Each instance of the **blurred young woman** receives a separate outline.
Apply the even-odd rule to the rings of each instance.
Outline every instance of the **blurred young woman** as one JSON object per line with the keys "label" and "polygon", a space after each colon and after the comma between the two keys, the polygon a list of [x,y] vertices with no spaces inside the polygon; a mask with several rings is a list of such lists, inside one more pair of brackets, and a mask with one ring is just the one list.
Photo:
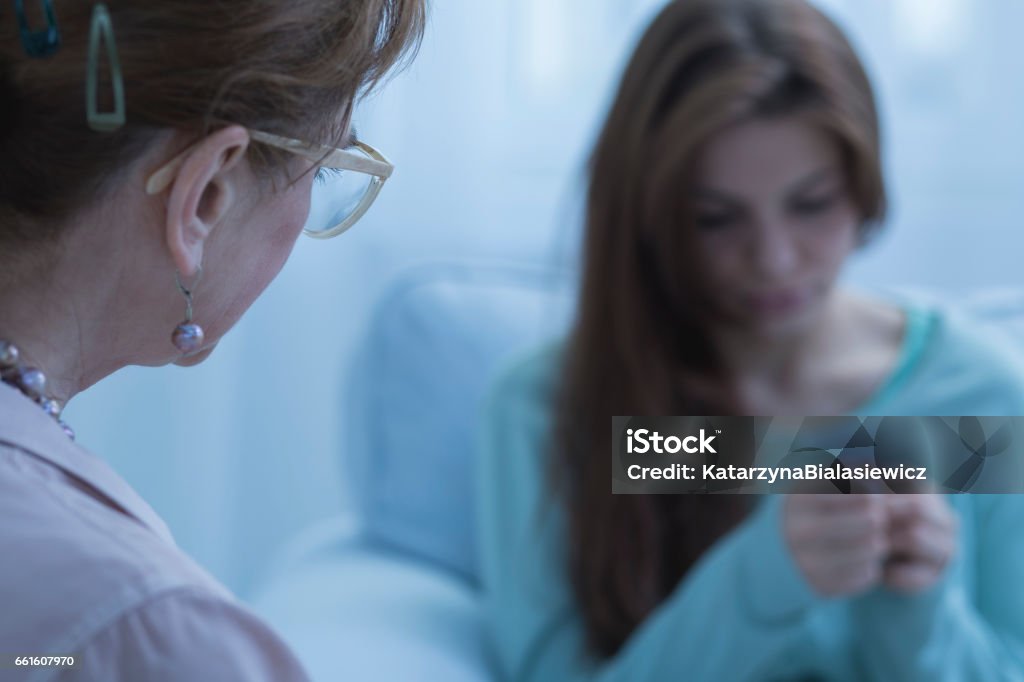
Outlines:
{"label": "blurred young woman", "polygon": [[[126,365],[193,365],[204,360],[281,269],[301,232],[324,238],[342,233],[365,211],[392,169],[379,153],[353,138],[350,122],[354,102],[417,42],[423,28],[423,0],[218,0],[118,0],[107,5],[80,0],[5,3],[0,16],[0,397],[0,678],[21,679],[275,681],[306,679],[299,663],[273,632],[176,547],[164,522],[105,462],[75,444],[72,429],[59,418],[64,404],[79,392]],[[329,181],[323,211],[307,220],[315,178]]]}
{"label": "blurred young woman", "polygon": [[629,64],[591,161],[580,308],[570,337],[515,366],[499,383],[486,422],[481,483],[481,559],[488,617],[503,673],[512,680],[965,680],[1024,674],[1024,536],[1021,498],[857,495],[771,497],[751,507],[748,496],[613,496],[609,488],[609,428],[612,415],[901,415],[1018,415],[1024,410],[1024,375],[1003,348],[974,334],[963,319],[921,304],[859,296],[835,285],[843,265],[879,224],[885,211],[878,119],[871,86],[854,51],[833,22],[804,0],[679,0],[668,4],[648,29]]}

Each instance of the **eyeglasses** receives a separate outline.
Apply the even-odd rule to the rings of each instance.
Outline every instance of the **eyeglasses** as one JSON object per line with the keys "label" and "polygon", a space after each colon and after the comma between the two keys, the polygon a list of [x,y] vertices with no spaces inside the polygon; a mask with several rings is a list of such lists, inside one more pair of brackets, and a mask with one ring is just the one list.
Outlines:
{"label": "eyeglasses", "polygon": [[[346,150],[306,142],[250,129],[250,138],[254,141],[301,156],[318,164],[309,216],[303,230],[308,237],[327,239],[340,235],[354,225],[372,205],[384,184],[395,168],[379,151],[362,142],[356,141]],[[153,174],[147,181],[146,192],[152,196],[167,189],[184,160],[186,150]]]}

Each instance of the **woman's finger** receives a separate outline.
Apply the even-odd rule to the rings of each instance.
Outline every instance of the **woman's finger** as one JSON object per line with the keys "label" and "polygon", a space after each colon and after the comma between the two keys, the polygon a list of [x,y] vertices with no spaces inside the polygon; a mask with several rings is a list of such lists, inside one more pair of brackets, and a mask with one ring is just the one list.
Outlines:
{"label": "woman's finger", "polygon": [[941,568],[947,563],[955,551],[955,537],[948,529],[922,524],[896,529],[890,536],[890,551],[896,557],[906,561],[929,564]]}
{"label": "woman's finger", "polygon": [[913,593],[924,591],[936,583],[941,575],[941,570],[932,565],[918,562],[897,562],[887,564],[883,572],[883,582],[889,588],[900,592]]}
{"label": "woman's finger", "polygon": [[888,510],[894,528],[909,524],[922,523],[932,525],[938,528],[954,528],[957,523],[957,518],[944,495],[932,494],[919,494],[915,495],[893,495],[888,503]]}

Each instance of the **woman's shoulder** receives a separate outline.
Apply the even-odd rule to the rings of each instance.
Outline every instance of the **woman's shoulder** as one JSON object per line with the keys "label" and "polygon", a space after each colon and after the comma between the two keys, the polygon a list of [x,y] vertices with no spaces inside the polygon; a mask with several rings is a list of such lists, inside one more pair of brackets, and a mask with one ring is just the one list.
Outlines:
{"label": "woman's shoulder", "polygon": [[[914,297],[903,297],[897,302],[907,313],[907,336],[904,352],[906,381],[900,392],[904,402],[911,406],[927,403],[931,414],[1009,415],[1024,414],[1024,333],[1015,334],[1013,319],[983,307]],[[1019,327],[1024,319],[1023,314],[1016,323]]]}
{"label": "woman's shoulder", "polygon": [[228,591],[172,543],[127,514],[86,483],[34,455],[17,448],[0,446],[0,512],[5,522],[0,527],[0,543],[5,549],[5,559],[0,562],[0,600],[5,604],[5,620],[17,626],[17,631],[7,631],[0,625],[0,650],[25,651],[78,651],[107,624],[168,591],[187,589],[207,594],[210,599],[230,602],[233,598]]}
{"label": "woman's shoulder", "polygon": [[288,648],[260,620],[234,598],[227,589],[166,538],[125,513],[89,485],[27,451],[0,444],[0,544],[6,552],[0,562],[0,598],[5,610],[0,628],[0,650],[75,655],[75,678],[112,680],[151,679],[288,680],[307,679]]}
{"label": "woman's shoulder", "polygon": [[[935,358],[941,357],[949,364],[968,362],[976,368],[985,364],[1001,367],[1008,361],[1021,365],[1024,354],[1024,298],[1016,309],[995,305],[980,299],[976,301],[968,299],[949,301],[938,297],[918,294],[900,294],[889,297],[891,304],[903,310],[907,318],[907,332],[909,341],[917,341],[923,350]],[[988,351],[978,358],[977,351]]]}
{"label": "woman's shoulder", "polygon": [[1015,395],[1024,392],[1024,334],[1015,329],[1024,317],[1014,320],[980,308],[974,308],[968,305],[937,305],[932,308],[933,329],[930,361],[950,372],[957,371],[973,374],[976,379],[1012,391]]}
{"label": "woman's shoulder", "polygon": [[301,682],[308,679],[300,664],[284,642],[253,614],[242,605],[200,588],[185,587],[161,591],[143,603],[121,613],[77,650],[76,676],[81,679],[127,680],[133,679],[166,680],[217,679],[226,682]]}

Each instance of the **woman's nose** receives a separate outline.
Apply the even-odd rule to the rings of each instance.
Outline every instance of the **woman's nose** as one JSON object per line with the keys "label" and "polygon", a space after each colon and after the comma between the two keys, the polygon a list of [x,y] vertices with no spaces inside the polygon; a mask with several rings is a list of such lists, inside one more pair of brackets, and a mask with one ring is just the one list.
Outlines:
{"label": "woman's nose", "polygon": [[800,250],[794,235],[783,221],[775,220],[763,220],[755,225],[753,243],[751,247],[751,265],[755,273],[769,280],[782,278],[790,274],[798,267]]}

